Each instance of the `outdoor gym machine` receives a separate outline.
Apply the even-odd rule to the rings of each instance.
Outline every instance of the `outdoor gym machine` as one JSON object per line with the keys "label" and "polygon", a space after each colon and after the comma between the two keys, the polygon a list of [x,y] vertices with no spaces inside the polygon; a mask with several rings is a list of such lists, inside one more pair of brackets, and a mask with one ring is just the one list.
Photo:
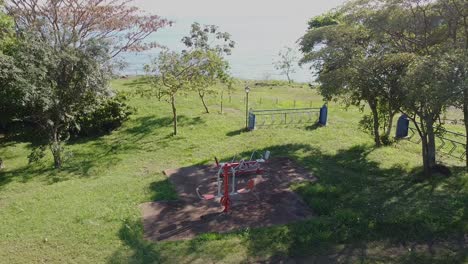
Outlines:
{"label": "outdoor gym machine", "polygon": [[[260,174],[264,172],[260,166],[268,160],[270,156],[270,152],[266,151],[260,159],[253,159],[256,152],[254,151],[248,161],[244,160],[240,160],[239,162],[234,162],[235,156],[231,162],[221,163],[215,158],[217,168],[219,168],[217,174],[217,194],[200,194],[199,187],[196,190],[198,197],[203,200],[209,200],[220,199],[220,203],[224,206],[223,212],[228,212],[230,208],[231,202],[230,196],[240,194],[244,194],[250,192],[254,187],[255,183],[253,179],[248,180],[246,188],[236,190],[236,175],[241,175],[251,173],[255,173]],[[231,191],[229,191],[229,177],[232,177],[232,186]]]}

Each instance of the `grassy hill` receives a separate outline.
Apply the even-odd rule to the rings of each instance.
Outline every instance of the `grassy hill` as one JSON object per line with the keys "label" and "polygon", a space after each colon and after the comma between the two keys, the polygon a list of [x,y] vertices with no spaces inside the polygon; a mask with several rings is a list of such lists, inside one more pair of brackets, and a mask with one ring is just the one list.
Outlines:
{"label": "grassy hill", "polygon": [[[0,263],[192,263],[221,262],[232,263],[268,260],[275,262],[292,258],[306,262],[356,261],[371,262],[430,262],[451,263],[467,261],[468,207],[468,175],[463,172],[462,161],[445,156],[438,157],[454,171],[451,177],[436,176],[429,181],[414,182],[415,171],[421,166],[420,145],[405,141],[377,149],[373,148],[371,137],[357,128],[361,114],[355,107],[346,111],[336,104],[330,104],[328,126],[308,129],[291,127],[281,127],[242,132],[245,122],[243,87],[239,84],[230,99],[225,93],[224,112],[220,113],[219,98],[214,96],[208,99],[211,114],[204,114],[202,105],[194,94],[189,94],[178,98],[180,135],[172,136],[170,104],[153,98],[142,97],[133,92],[146,84],[137,79],[119,79],[112,84],[119,91],[129,93],[128,102],[137,112],[119,129],[108,135],[70,142],[67,146],[68,158],[62,170],[54,171],[50,155],[39,164],[28,165],[27,157],[32,145],[19,139],[0,142],[0,156],[4,159],[6,167],[0,174]],[[176,199],[174,189],[162,173],[164,169],[212,162],[214,155],[224,161],[239,153],[246,155],[251,151],[269,149],[274,156],[291,156],[320,179],[317,184],[294,186],[318,216],[309,221],[283,226],[241,231],[225,235],[207,234],[190,241],[161,243],[154,243],[142,240],[142,229],[138,205],[146,201]],[[278,107],[320,107],[323,103],[315,91],[304,86],[256,86],[251,82],[250,105],[256,109]]]}

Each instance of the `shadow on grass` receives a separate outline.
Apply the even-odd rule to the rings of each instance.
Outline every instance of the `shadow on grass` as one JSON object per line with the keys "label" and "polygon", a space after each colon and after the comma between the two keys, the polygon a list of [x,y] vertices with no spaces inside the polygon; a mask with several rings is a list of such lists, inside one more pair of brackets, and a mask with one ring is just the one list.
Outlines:
{"label": "shadow on grass", "polygon": [[[39,176],[50,184],[67,180],[71,177],[86,177],[99,174],[104,170],[112,167],[121,162],[124,162],[122,154],[127,154],[137,151],[154,151],[151,148],[152,144],[145,144],[145,138],[155,133],[160,133],[160,129],[172,125],[172,119],[167,117],[159,118],[152,116],[145,116],[136,119],[131,127],[114,132],[121,135],[118,137],[90,137],[77,139],[69,142],[69,146],[79,146],[68,152],[69,157],[65,159],[63,166],[60,170],[54,169],[50,161],[45,161],[38,164],[27,165],[16,169],[0,171],[0,188],[8,184],[15,179],[22,182],[26,182],[32,179],[34,175]],[[202,124],[205,121],[199,117],[192,118],[182,115],[178,119],[180,127]],[[182,139],[172,137],[172,133],[161,137],[156,137],[151,140],[158,140],[158,147],[166,147],[175,141]],[[8,146],[27,140],[24,135],[20,138],[1,139],[0,146]],[[30,148],[44,144],[40,142],[34,142],[29,145]]]}
{"label": "shadow on grass", "polygon": [[[134,126],[123,131],[124,132],[136,136],[147,135],[156,131],[155,128],[166,127],[172,126],[173,122],[173,117],[165,117],[157,118],[154,116],[145,116],[137,119],[135,121],[137,124]],[[206,122],[200,117],[188,117],[184,115],[179,115],[177,119],[179,128],[180,127],[193,126],[203,124]]]}
{"label": "shadow on grass", "polygon": [[318,123],[311,124],[313,125],[307,126],[304,128],[307,130],[315,130],[323,127],[323,125],[322,125],[317,122]]}
{"label": "shadow on grass", "polygon": [[147,241],[142,238],[143,228],[141,221],[137,221],[125,220],[124,223],[120,229],[118,235],[119,239],[123,242],[124,246],[118,250],[108,259],[108,263],[113,263],[111,264],[120,263],[161,263],[162,259],[156,244]]}
{"label": "shadow on grass", "polygon": [[150,190],[151,190],[153,194],[152,193],[151,201],[159,201],[163,200],[168,201],[177,200],[177,195],[176,191],[174,187],[170,182],[168,178],[167,179],[159,181],[154,182],[150,184]]}
{"label": "shadow on grass", "polygon": [[[227,241],[231,237],[236,237],[247,249],[246,261],[262,259],[268,256],[274,256],[267,262],[277,262],[276,260],[294,260],[306,262],[393,262],[410,263],[445,262],[456,263],[463,262],[467,256],[468,192],[465,188],[466,176],[462,170],[453,167],[454,176],[447,178],[435,177],[429,181],[417,183],[412,180],[412,175],[405,169],[398,166],[383,169],[379,163],[368,157],[375,149],[365,145],[358,145],[348,149],[341,150],[334,154],[326,154],[311,146],[298,144],[272,146],[260,151],[269,150],[275,156],[289,156],[311,171],[319,178],[318,182],[297,184],[293,188],[315,212],[316,217],[311,220],[274,227],[242,230],[226,235],[202,235],[203,239],[177,243],[192,243],[196,241],[198,251],[227,250],[221,247],[218,249],[208,248],[209,242],[215,240]],[[168,196],[172,195],[172,191],[167,193],[169,183],[163,182],[152,186],[156,199],[164,199]],[[132,252],[143,252],[148,248],[147,244],[131,243]],[[152,244],[169,248],[179,245],[173,242]],[[178,251],[177,254],[190,255],[190,246],[186,249]],[[136,239],[142,240],[142,229],[138,232]],[[240,156],[250,155],[247,151]]]}
{"label": "shadow on grass", "polygon": [[131,87],[136,87],[144,85],[148,85],[149,83],[148,81],[143,78],[137,78],[135,79],[130,82],[126,82],[121,85]]}
{"label": "shadow on grass", "polygon": [[[374,150],[370,147],[359,145],[332,155],[324,154],[318,150],[305,145],[289,145],[269,148],[274,153],[280,153],[292,157],[313,171],[320,180],[314,184],[300,184],[294,188],[313,209],[318,216],[316,219],[283,227],[253,230],[249,236],[249,253],[254,254],[262,251],[271,253],[271,249],[280,248],[276,254],[290,256],[321,255],[328,253],[339,261],[360,261],[367,243],[375,241],[389,241],[389,247],[405,247],[399,251],[403,255],[407,255],[407,247],[425,245],[428,251],[423,253],[431,255],[430,247],[436,240],[450,240],[453,247],[451,255],[455,261],[465,257],[467,242],[457,243],[466,233],[468,194],[464,187],[463,173],[449,178],[435,177],[429,181],[418,183],[414,182],[411,174],[399,167],[381,168],[378,163],[369,159],[368,155]],[[375,260],[369,256],[365,257],[365,261],[385,261],[385,250]],[[336,245],[345,244],[349,247],[345,250],[336,250]],[[283,250],[286,244],[288,250]]]}
{"label": "shadow on grass", "polygon": [[227,134],[226,132],[226,136],[231,137],[239,135],[246,132],[250,132],[245,128],[241,128],[241,129],[236,130],[228,132]]}

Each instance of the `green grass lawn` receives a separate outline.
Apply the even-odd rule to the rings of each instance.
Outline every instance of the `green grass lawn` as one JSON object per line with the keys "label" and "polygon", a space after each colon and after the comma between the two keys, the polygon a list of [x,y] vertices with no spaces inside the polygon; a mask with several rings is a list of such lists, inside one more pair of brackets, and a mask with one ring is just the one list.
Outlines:
{"label": "green grass lawn", "polygon": [[[464,173],[462,161],[442,155],[438,159],[452,168],[453,174],[449,179],[436,175],[433,179],[423,182],[414,182],[414,174],[421,167],[420,145],[405,141],[377,149],[373,148],[372,138],[357,128],[362,113],[353,108],[346,111],[336,104],[329,105],[329,126],[309,129],[282,127],[258,130],[248,133],[242,132],[245,120],[243,89],[240,84],[230,99],[226,94],[223,114],[219,113],[219,99],[213,96],[208,100],[211,113],[206,115],[197,97],[191,94],[178,98],[180,135],[172,136],[170,105],[165,102],[136,95],[134,91],[145,84],[138,80],[115,80],[112,85],[120,91],[129,93],[129,104],[136,108],[136,112],[120,129],[102,137],[71,142],[67,146],[69,157],[61,171],[53,170],[50,156],[38,164],[29,166],[27,158],[32,146],[27,142],[2,140],[0,147],[0,156],[4,159],[6,167],[0,174],[0,263],[206,263],[219,262],[232,263],[268,260],[274,262],[292,257],[307,262],[339,262],[454,263],[467,261],[466,237],[468,233],[468,175]],[[316,184],[300,184],[293,187],[311,207],[317,216],[311,220],[289,225],[240,231],[224,235],[212,234],[202,235],[191,241],[154,243],[142,240],[139,203],[177,198],[173,188],[162,173],[163,169],[213,162],[213,157],[228,159],[238,153],[245,155],[254,150],[270,150],[274,156],[290,156],[320,179]],[[253,87],[250,97],[251,106],[257,109],[277,107],[320,107],[323,103],[315,91],[308,88],[268,87]]]}

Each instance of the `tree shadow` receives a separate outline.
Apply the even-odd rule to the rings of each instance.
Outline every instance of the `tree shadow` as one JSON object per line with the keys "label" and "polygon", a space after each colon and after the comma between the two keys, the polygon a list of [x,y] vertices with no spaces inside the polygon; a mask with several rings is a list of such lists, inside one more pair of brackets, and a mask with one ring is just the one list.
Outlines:
{"label": "tree shadow", "polygon": [[[222,240],[234,236],[240,239],[247,248],[246,262],[266,256],[273,256],[265,262],[276,262],[286,260],[308,263],[317,262],[399,262],[403,263],[426,262],[442,263],[445,259],[452,263],[461,262],[467,257],[466,224],[468,220],[468,195],[463,185],[466,181],[464,172],[458,168],[452,168],[454,175],[449,178],[437,178],[421,183],[412,181],[411,170],[398,166],[384,167],[372,158],[374,148],[367,145],[358,145],[329,154],[307,144],[287,144],[271,146],[260,151],[270,150],[273,156],[286,156],[295,160],[314,174],[319,180],[315,183],[300,183],[292,187],[315,212],[316,217],[310,220],[272,227],[241,230],[226,235],[202,235],[190,241],[176,242],[152,243],[144,240],[141,221],[124,222],[119,232],[120,239],[130,249],[116,251],[109,262],[138,262],[145,263],[164,261],[161,253],[164,248],[174,251],[175,245],[186,245],[178,254],[191,254],[190,250],[204,251],[212,240]],[[150,184],[154,200],[165,200],[175,197],[174,187],[166,180]],[[241,156],[249,156],[251,151],[245,151]],[[376,242],[380,246],[372,248]]]}
{"label": "tree shadow", "polygon": [[325,126],[322,125],[317,122],[318,123],[311,124],[313,125],[307,126],[304,128],[307,130],[316,130]]}
{"label": "tree shadow", "polygon": [[52,181],[57,176],[57,172],[55,172],[52,168],[45,166],[42,164],[37,166],[28,166],[22,167],[18,169],[12,170],[0,170],[0,190],[5,186],[10,183],[14,180],[24,183],[28,182],[29,180],[33,179],[34,175],[44,175],[48,181]]}
{"label": "tree shadow", "polygon": [[149,83],[145,78],[137,78],[135,79],[130,82],[126,82],[122,84],[123,86],[134,87],[150,84]]}
{"label": "tree shadow", "polygon": [[166,180],[157,181],[150,184],[150,189],[152,192],[151,200],[154,201],[159,201],[163,200],[167,201],[176,200],[178,199],[177,193],[174,187],[170,182],[169,179],[164,179]]}
{"label": "tree shadow", "polygon": [[[173,117],[165,117],[157,118],[154,116],[146,116],[138,118],[134,121],[138,124],[130,128],[123,130],[123,133],[131,134],[136,136],[141,135],[147,135],[151,133],[155,132],[155,128],[167,127],[173,124]],[[200,117],[188,117],[184,115],[179,115],[177,119],[179,128],[180,127],[193,126],[203,124],[206,122]]]}
{"label": "tree shadow", "polygon": [[[150,242],[143,239],[142,235],[143,231],[143,227],[141,221],[135,221],[126,219],[123,224],[118,233],[119,239],[123,242],[124,246],[120,249],[114,252],[112,256],[108,259],[108,263],[161,263],[163,260],[161,256],[158,248],[156,244]],[[131,248],[129,253],[128,248]]]}
{"label": "tree shadow", "polygon": [[231,131],[226,133],[226,136],[231,137],[239,135],[246,132],[250,132],[245,128],[242,128],[237,130]]}
{"label": "tree shadow", "polygon": [[[374,152],[373,146],[359,145],[330,154],[325,153],[309,145],[301,144],[273,145],[260,151],[270,150],[274,156],[287,156],[293,158],[319,178],[319,182],[298,184],[293,187],[318,216],[313,219],[292,224],[233,232],[243,238],[248,248],[248,256],[274,255],[269,261],[275,261],[283,257],[306,261],[345,262],[373,261],[382,262],[396,261],[410,264],[414,259],[441,261],[443,258],[440,252],[442,246],[438,245],[438,254],[433,253],[434,244],[441,240],[450,245],[447,258],[456,262],[466,257],[467,243],[463,235],[468,218],[466,214],[468,202],[468,195],[464,189],[463,170],[453,167],[454,175],[450,178],[437,177],[424,182],[413,182],[411,171],[399,166],[384,168],[376,161],[368,157]],[[378,254],[370,254],[368,248],[373,243],[384,243]],[[249,156],[251,151],[246,151],[239,156]],[[203,244],[205,240],[197,241]]]}
{"label": "tree shadow", "polygon": [[[287,145],[267,148],[273,153],[292,157],[311,170],[320,180],[316,183],[299,184],[295,189],[317,214],[317,218],[305,222],[267,229],[252,230],[247,240],[250,254],[279,248],[277,254],[290,256],[321,255],[325,252],[332,253],[336,261],[345,262],[347,257],[337,253],[336,246],[343,243],[348,247],[361,243],[366,244],[373,241],[389,241],[389,247],[398,247],[406,244],[421,245],[429,245],[437,240],[456,240],[463,232],[467,219],[466,215],[468,195],[463,188],[463,174],[455,174],[452,179],[440,177],[421,183],[415,183],[410,173],[398,166],[382,169],[379,163],[368,158],[374,149],[364,145],[358,145],[346,150],[341,150],[332,155],[324,153],[307,145]],[[452,254],[454,259],[461,259],[467,247],[466,241]],[[359,261],[359,252],[363,250],[358,247],[350,254],[350,262]],[[442,191],[433,191],[442,187]],[[408,252],[402,251],[403,256]]]}
{"label": "tree shadow", "polygon": [[[0,170],[0,187],[10,183],[13,179],[17,179],[22,182],[26,182],[31,179],[33,175],[38,175],[48,183],[51,184],[68,180],[71,176],[88,177],[97,173],[92,173],[94,169],[105,169],[116,165],[121,162],[124,162],[118,154],[129,153],[140,150],[153,151],[140,142],[146,137],[154,133],[159,133],[158,128],[166,127],[172,124],[172,118],[156,118],[153,116],[144,116],[132,121],[136,124],[128,128],[115,131],[122,135],[118,137],[89,137],[73,140],[67,145],[83,145],[78,149],[68,151],[69,157],[65,160],[62,168],[58,170],[54,169],[51,163],[47,165],[45,161],[11,170]],[[30,143],[27,147],[32,148],[45,144],[43,142],[35,141],[21,137],[13,139],[2,139],[0,146],[8,146],[17,144],[21,138]],[[182,115],[178,118],[180,127],[202,124],[205,121],[199,117],[189,117]],[[175,140],[180,140],[180,138],[174,138],[171,133],[157,139],[161,147],[168,145]]]}

